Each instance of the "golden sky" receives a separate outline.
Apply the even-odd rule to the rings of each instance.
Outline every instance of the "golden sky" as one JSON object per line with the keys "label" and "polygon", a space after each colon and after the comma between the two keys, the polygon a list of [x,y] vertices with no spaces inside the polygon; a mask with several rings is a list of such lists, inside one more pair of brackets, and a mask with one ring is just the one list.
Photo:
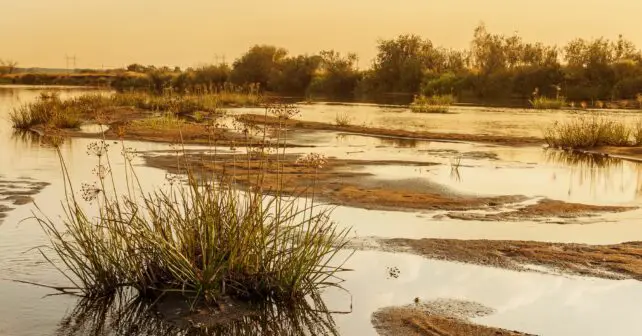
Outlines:
{"label": "golden sky", "polygon": [[468,47],[474,27],[483,20],[491,32],[511,34],[516,30],[526,40],[562,44],[575,37],[616,37],[621,33],[642,48],[642,29],[639,21],[642,14],[642,0],[417,0],[270,0],[30,0],[0,0],[0,58],[16,59],[23,66],[65,67],[65,54],[76,55],[78,67],[119,67],[136,62],[145,64],[189,66],[213,62],[216,55],[225,55],[228,63],[254,44],[272,44],[285,47],[292,53],[313,53],[325,49],[334,49],[341,52],[356,52],[360,57],[361,66],[367,65],[376,53],[375,45],[378,38],[391,38],[402,33],[415,33],[431,39],[435,44],[456,48]]}

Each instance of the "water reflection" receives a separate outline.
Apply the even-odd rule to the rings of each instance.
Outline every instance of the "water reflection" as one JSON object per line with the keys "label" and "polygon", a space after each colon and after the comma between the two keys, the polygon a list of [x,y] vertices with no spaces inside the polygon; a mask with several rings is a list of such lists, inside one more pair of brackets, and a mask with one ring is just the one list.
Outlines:
{"label": "water reflection", "polygon": [[586,170],[591,170],[599,168],[607,168],[622,167],[622,160],[604,155],[587,153],[563,151],[563,150],[548,149],[544,151],[545,157],[547,163],[561,164],[573,167],[577,167]]}
{"label": "water reflection", "polygon": [[128,299],[122,295],[102,300],[81,300],[72,312],[62,320],[55,335],[62,336],[101,336],[122,335],[141,336],[164,335],[171,336],[198,335],[263,335],[272,336],[283,335],[287,336],[324,335],[339,336],[338,332],[331,314],[319,297],[290,306],[278,306],[271,304],[256,306],[247,306],[242,309],[226,308],[216,313],[203,313],[204,308],[189,314],[182,312],[188,310],[189,303],[182,300],[172,300],[152,306],[149,302],[139,299]]}
{"label": "water reflection", "polygon": [[393,138],[379,138],[382,146],[387,146],[401,148],[416,148],[419,142],[415,139]]}

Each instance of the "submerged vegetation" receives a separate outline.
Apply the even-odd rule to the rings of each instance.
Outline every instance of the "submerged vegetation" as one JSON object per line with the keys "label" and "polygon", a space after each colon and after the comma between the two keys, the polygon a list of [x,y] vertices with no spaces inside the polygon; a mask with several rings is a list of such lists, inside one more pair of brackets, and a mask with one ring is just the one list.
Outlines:
{"label": "submerged vegetation", "polygon": [[[340,286],[339,272],[347,271],[333,257],[346,245],[348,229],[338,229],[330,219],[330,209],[315,203],[314,197],[303,199],[283,196],[279,188],[265,192],[261,186],[262,173],[253,175],[258,187],[241,188],[234,183],[234,171],[219,175],[196,170],[187,162],[179,160],[183,152],[177,149],[177,172],[184,174],[184,179],[177,175],[167,175],[167,186],[145,191],[140,184],[133,163],[135,153],[123,144],[121,150],[124,167],[116,166],[110,156],[110,145],[104,140],[90,144],[86,152],[96,160],[96,182],[82,184],[82,199],[77,195],[64,162],[62,166],[66,185],[64,208],[66,216],[60,221],[40,215],[37,219],[51,240],[51,247],[59,258],[53,258],[43,249],[42,254],[66,276],[73,286],[63,290],[93,298],[106,297],[132,287],[140,296],[156,298],[177,293],[195,302],[214,303],[227,298],[276,302],[290,302],[302,299],[327,286]],[[262,168],[259,172],[280,171],[279,154],[275,162],[266,155],[252,156]],[[323,157],[313,156],[301,160],[302,164],[309,164],[320,170],[323,165]]]}
{"label": "submerged vegetation", "polygon": [[615,120],[599,114],[576,116],[569,120],[561,122],[556,122],[545,130],[545,139],[549,146],[556,148],[592,148],[602,146],[637,146],[642,145],[642,121],[632,123],[628,123],[624,120]]}
{"label": "submerged vegetation", "polygon": [[455,98],[451,95],[438,95],[428,96],[420,95],[415,97],[410,107],[413,112],[426,113],[447,113],[451,105],[455,102]]}

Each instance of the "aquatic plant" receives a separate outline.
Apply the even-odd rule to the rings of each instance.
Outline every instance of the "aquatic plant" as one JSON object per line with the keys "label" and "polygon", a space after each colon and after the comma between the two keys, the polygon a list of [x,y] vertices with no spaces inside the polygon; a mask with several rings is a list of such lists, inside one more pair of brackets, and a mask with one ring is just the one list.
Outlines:
{"label": "aquatic plant", "polygon": [[338,126],[349,126],[352,122],[353,118],[347,113],[337,113],[335,116],[335,124]]}
{"label": "aquatic plant", "polygon": [[68,101],[64,101],[56,94],[42,94],[35,101],[16,108],[10,113],[10,119],[14,127],[20,129],[28,129],[37,125],[45,125],[60,128],[75,128],[81,125],[80,112]]}
{"label": "aquatic plant", "polygon": [[413,112],[426,113],[448,113],[450,105],[454,104],[455,100],[454,96],[450,95],[433,95],[431,96],[419,95],[414,97],[414,99],[410,106],[410,107]]}
{"label": "aquatic plant", "polygon": [[631,131],[633,140],[633,144],[637,146],[641,146],[642,144],[642,119],[638,119],[634,125]]}
{"label": "aquatic plant", "polygon": [[169,93],[158,95],[140,92],[117,93],[112,95],[94,94],[87,94],[63,100],[57,95],[44,94],[35,101],[16,108],[11,112],[10,117],[14,128],[27,129],[37,125],[46,125],[59,128],[74,128],[80,126],[82,118],[91,119],[111,108],[131,107],[147,111],[163,112],[178,115],[192,115],[198,112],[215,113],[221,112],[223,106],[258,106],[261,102],[261,97],[255,92],[236,92],[220,91],[222,92],[179,95]]}
{"label": "aquatic plant", "polygon": [[152,117],[143,119],[133,120],[129,126],[151,130],[161,130],[178,129],[185,124],[185,120],[174,115],[169,113],[165,113],[160,116]]}
{"label": "aquatic plant", "polygon": [[[348,229],[338,229],[330,219],[330,208],[314,204],[314,193],[311,202],[300,202],[297,198],[285,197],[278,188],[268,193],[257,187],[241,188],[235,184],[233,175],[217,175],[193,169],[189,160],[181,160],[180,150],[176,150],[177,162],[176,172],[186,175],[185,183],[173,182],[147,193],[141,187],[130,150],[121,143],[121,153],[125,164],[122,176],[115,176],[110,157],[109,143],[99,140],[88,147],[88,153],[96,159],[96,184],[85,184],[82,189],[85,205],[77,197],[67,168],[59,151],[66,188],[64,205],[65,215],[60,223],[41,214],[36,217],[50,239],[51,247],[57,258],[51,257],[46,248],[40,252],[67,277],[71,284],[65,291],[93,298],[110,296],[124,288],[133,288],[143,297],[157,297],[172,293],[179,293],[195,301],[216,302],[226,297],[264,301],[289,301],[301,299],[324,287],[340,285],[339,273],[346,270],[332,258],[346,245]],[[257,179],[269,169],[274,172],[269,160],[264,158]],[[125,184],[124,190],[117,187],[117,181]]]}
{"label": "aquatic plant", "polygon": [[592,114],[590,115],[582,115],[576,116],[569,120],[561,122],[557,121],[544,130],[544,137],[549,146],[557,148],[590,148],[602,146],[629,146],[638,142],[638,138],[642,130],[639,130],[642,125],[638,126],[632,126],[622,120],[615,120],[599,114]]}
{"label": "aquatic plant", "polygon": [[529,102],[533,108],[538,109],[560,109],[566,106],[566,102],[565,98],[561,97],[555,98],[550,98],[542,96],[538,96],[529,101]]}

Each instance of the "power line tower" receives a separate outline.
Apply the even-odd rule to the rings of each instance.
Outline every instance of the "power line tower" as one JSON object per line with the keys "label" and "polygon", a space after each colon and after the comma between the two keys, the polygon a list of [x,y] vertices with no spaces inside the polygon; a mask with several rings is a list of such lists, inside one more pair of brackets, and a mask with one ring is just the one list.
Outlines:
{"label": "power line tower", "polygon": [[220,54],[215,54],[213,58],[214,58],[214,63],[215,65],[226,64],[226,56],[225,54],[219,55]]}
{"label": "power line tower", "polygon": [[73,66],[74,72],[76,69],[76,65],[77,59],[75,55],[71,56],[67,55],[65,55],[66,63],[66,67],[68,72],[70,72],[70,66],[69,68],[70,62]]}

